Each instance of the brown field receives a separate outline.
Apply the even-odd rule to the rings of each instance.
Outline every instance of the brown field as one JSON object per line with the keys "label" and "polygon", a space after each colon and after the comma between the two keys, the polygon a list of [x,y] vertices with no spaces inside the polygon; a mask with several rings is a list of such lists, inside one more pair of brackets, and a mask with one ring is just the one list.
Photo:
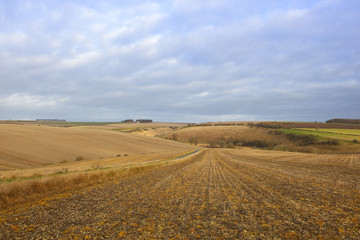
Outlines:
{"label": "brown field", "polygon": [[222,139],[232,139],[243,138],[249,140],[262,140],[270,142],[278,142],[280,141],[284,143],[290,144],[292,142],[281,136],[276,136],[268,134],[269,129],[257,128],[251,128],[245,125],[238,126],[198,126],[180,129],[172,133],[168,133],[163,136],[166,138],[172,138],[175,133],[179,142],[189,142],[190,138],[196,138],[199,145],[207,145],[212,142],[216,142]]}
{"label": "brown field", "polygon": [[[0,124],[0,170],[10,170],[43,166],[49,164],[55,164],[75,161],[79,157],[86,160],[104,158],[110,158],[119,155],[134,155],[154,153],[164,153],[184,151],[192,148],[191,146],[158,138],[148,137],[124,133],[120,131],[103,131],[112,129],[116,126],[104,127],[71,127],[67,128],[28,124],[23,125],[15,124]],[[155,123],[149,126],[154,127],[159,126]]]}
{"label": "brown field", "polygon": [[154,164],[152,168],[145,168],[140,171],[131,171],[126,174],[117,174],[111,171],[100,171],[103,175],[112,176],[107,181],[79,190],[68,191],[51,197],[44,198],[17,209],[2,211],[0,218],[0,239],[7,239],[122,239],[256,239],[360,239],[360,233],[360,155],[322,155],[243,149],[207,149],[182,159],[160,164]]}
{"label": "brown field", "polygon": [[[248,126],[242,125],[240,126],[198,126],[180,129],[181,130],[176,131],[179,140],[184,142],[188,141],[190,137],[196,137],[200,143],[203,143],[220,138],[225,136],[230,137],[239,137],[244,134],[250,129]],[[172,137],[172,133],[168,133],[166,137]]]}

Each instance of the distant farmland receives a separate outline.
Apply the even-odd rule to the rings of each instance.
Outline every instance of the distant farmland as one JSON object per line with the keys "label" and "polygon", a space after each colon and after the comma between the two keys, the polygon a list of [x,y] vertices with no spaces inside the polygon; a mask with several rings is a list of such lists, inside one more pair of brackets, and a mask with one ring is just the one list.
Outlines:
{"label": "distant farmland", "polygon": [[312,134],[317,135],[321,137],[339,139],[341,140],[352,141],[356,138],[359,142],[360,140],[360,129],[329,129],[321,128],[316,130],[312,129],[303,128],[299,129],[291,130],[291,131],[301,133]]}
{"label": "distant farmland", "polygon": [[[279,125],[273,125],[265,122],[247,125],[235,125],[237,124],[227,125],[194,125],[190,127],[180,129],[162,136],[166,138],[171,139],[175,136],[178,141],[182,142],[195,143],[202,146],[220,148],[224,147],[229,148],[253,147],[271,150],[314,153],[360,153],[360,144],[352,142],[356,138],[356,142],[360,142],[360,136],[355,135],[359,133],[360,129],[333,129],[311,128],[299,128],[299,126],[304,126],[308,124],[304,123],[292,123],[296,128],[284,128]],[[307,139],[311,139],[311,141],[304,141]],[[354,133],[352,136],[348,133]]]}
{"label": "distant farmland", "polygon": [[360,129],[360,124],[356,124],[336,123],[326,123],[306,122],[262,122],[258,123],[253,124],[255,125],[270,126],[274,127],[289,128],[308,128],[319,129],[323,128],[327,129],[331,128],[332,129]]}
{"label": "distant farmland", "polygon": [[[329,128],[331,129],[322,128],[315,131],[318,132],[325,132],[338,134],[347,135],[356,136],[360,136],[360,129],[337,129]],[[304,128],[299,130],[314,131],[314,129],[310,129]]]}
{"label": "distant farmland", "polygon": [[68,162],[73,162],[80,157],[85,160],[114,157],[118,155],[133,155],[151,153],[162,153],[175,152],[193,148],[191,146],[172,141],[163,140],[163,139],[123,133],[118,131],[112,131],[113,127],[108,128],[92,127],[75,127],[67,128],[38,125],[0,124],[0,170],[8,170],[32,167],[40,167],[49,164],[56,164]]}

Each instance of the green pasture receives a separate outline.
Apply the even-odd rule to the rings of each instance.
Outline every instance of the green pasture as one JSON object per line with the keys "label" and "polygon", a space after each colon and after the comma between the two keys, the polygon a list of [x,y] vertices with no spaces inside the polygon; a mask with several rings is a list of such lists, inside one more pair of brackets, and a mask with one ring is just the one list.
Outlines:
{"label": "green pasture", "polygon": [[348,141],[352,141],[356,138],[359,142],[360,140],[360,129],[320,129],[316,130],[312,128],[309,129],[303,128],[299,129],[283,129],[282,131],[286,133],[301,134],[312,134],[324,139],[335,139]]}
{"label": "green pasture", "polygon": [[[357,136],[360,136],[360,129],[334,129],[318,128],[320,129],[314,131],[319,132],[319,131],[323,132],[332,133],[341,134]],[[311,128],[300,128],[300,130],[308,130],[312,131],[315,129]]]}

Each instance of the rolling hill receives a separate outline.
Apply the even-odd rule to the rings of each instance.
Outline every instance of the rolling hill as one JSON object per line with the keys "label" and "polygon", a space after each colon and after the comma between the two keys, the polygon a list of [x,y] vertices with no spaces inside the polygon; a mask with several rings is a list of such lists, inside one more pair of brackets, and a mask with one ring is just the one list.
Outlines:
{"label": "rolling hill", "polygon": [[85,160],[112,157],[119,155],[133,155],[153,153],[161,153],[185,151],[188,149],[193,149],[193,147],[182,143],[157,138],[125,133],[118,131],[105,130],[93,128],[75,127],[68,128],[44,126],[32,125],[0,124],[0,170],[9,170],[21,168],[37,167],[54,163],[73,161],[80,157]]}

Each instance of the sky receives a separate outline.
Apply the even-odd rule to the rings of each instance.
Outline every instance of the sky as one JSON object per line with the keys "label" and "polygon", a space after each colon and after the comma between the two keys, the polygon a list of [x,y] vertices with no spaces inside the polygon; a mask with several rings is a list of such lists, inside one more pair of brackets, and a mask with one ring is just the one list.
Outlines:
{"label": "sky", "polygon": [[116,121],[143,118],[166,122],[249,121],[259,120],[294,121],[325,121],[332,118],[360,118],[360,0],[268,0],[264,1],[242,0],[182,0],[166,1],[110,0],[106,1],[84,0],[0,0],[0,120],[19,119],[58,118],[70,121]]}

